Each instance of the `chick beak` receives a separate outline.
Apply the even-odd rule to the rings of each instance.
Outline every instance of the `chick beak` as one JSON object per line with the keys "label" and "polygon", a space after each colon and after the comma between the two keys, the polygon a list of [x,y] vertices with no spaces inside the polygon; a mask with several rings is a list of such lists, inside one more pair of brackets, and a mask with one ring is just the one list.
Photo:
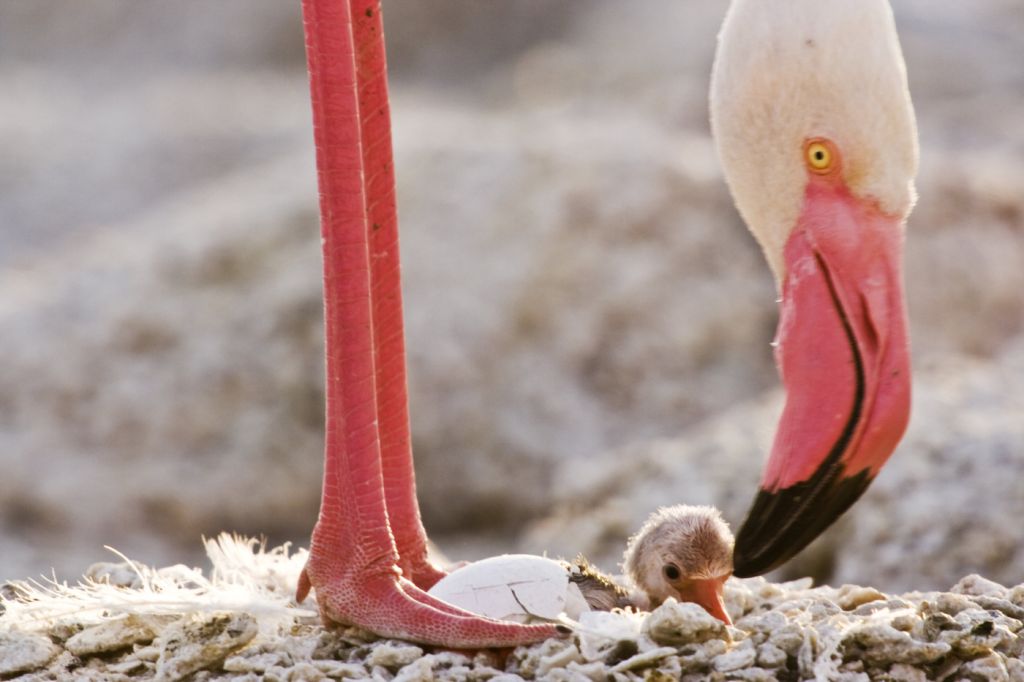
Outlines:
{"label": "chick beak", "polygon": [[689,580],[685,587],[678,590],[680,601],[685,601],[695,603],[701,606],[711,615],[717,618],[727,625],[732,625],[732,621],[725,608],[723,596],[725,578],[711,578]]}

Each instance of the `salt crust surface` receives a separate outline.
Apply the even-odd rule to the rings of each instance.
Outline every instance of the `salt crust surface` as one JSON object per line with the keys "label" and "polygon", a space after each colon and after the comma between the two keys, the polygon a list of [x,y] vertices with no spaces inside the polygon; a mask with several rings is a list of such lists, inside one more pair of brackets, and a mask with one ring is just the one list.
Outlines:
{"label": "salt crust surface", "polygon": [[760,578],[729,581],[725,599],[736,626],[727,627],[695,605],[671,600],[651,613],[585,613],[571,637],[517,648],[506,655],[443,651],[399,641],[378,639],[355,628],[323,629],[309,604],[295,605],[290,590],[306,557],[304,549],[290,554],[287,547],[267,550],[255,541],[223,535],[205,544],[214,567],[209,576],[181,565],[156,570],[129,561],[94,565],[79,585],[20,583],[9,585],[0,600],[0,678],[23,680],[313,680],[358,679],[416,681],[439,680],[736,680],[919,680],[1024,681],[1024,584],[1009,588],[976,575],[966,576],[947,592],[912,592],[895,596],[857,585],[811,587],[809,579],[779,584]]}

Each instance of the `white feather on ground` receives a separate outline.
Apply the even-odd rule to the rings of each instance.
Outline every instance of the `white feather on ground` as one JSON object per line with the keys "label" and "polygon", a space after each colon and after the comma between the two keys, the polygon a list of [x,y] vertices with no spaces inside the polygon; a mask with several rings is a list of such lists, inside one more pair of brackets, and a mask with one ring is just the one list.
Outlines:
{"label": "white feather on ground", "polygon": [[11,597],[0,599],[4,612],[0,617],[0,625],[14,624],[23,629],[45,629],[69,617],[78,625],[92,625],[127,615],[161,616],[200,613],[243,611],[257,616],[267,624],[291,623],[294,618],[316,616],[315,610],[296,608],[291,598],[299,573],[305,563],[307,552],[301,549],[290,556],[288,544],[269,550],[257,540],[224,533],[214,539],[203,539],[204,546],[213,566],[209,579],[199,569],[178,565],[156,569],[134,562],[112,549],[124,562],[94,564],[79,583],[73,586],[51,579],[10,583]]}
{"label": "white feather on ground", "polygon": [[1009,589],[975,575],[963,579],[949,591],[886,595],[866,586],[810,587],[809,580],[776,585],[761,578],[729,581],[725,599],[736,626],[728,628],[697,606],[669,601],[651,614],[586,613],[573,637],[516,649],[505,660],[486,651],[472,657],[374,637],[355,628],[322,629],[312,604],[297,607],[290,594],[307,555],[303,549],[291,554],[286,546],[269,550],[257,541],[224,534],[204,543],[213,566],[208,577],[198,569],[181,566],[154,569],[129,561],[94,565],[78,586],[43,580],[12,583],[0,598],[0,678],[33,680],[182,680],[312,680],[352,678],[388,680],[473,679],[616,680],[671,679],[771,680],[778,679],[863,680],[878,678],[896,680],[1024,680],[1024,584]]}

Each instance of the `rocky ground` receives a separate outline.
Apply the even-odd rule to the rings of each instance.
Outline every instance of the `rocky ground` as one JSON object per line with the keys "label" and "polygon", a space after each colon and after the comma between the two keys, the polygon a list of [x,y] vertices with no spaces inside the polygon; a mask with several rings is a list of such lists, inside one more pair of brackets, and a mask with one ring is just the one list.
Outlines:
{"label": "rocky ground", "polygon": [[300,680],[359,679],[416,681],[445,680],[595,680],[737,680],[922,681],[1018,682],[1024,679],[1024,583],[1011,589],[972,574],[945,592],[913,592],[896,595],[853,585],[811,588],[809,580],[774,585],[762,578],[729,581],[725,601],[735,626],[726,626],[695,605],[668,601],[650,614],[585,612],[571,636],[505,652],[451,652],[380,639],[354,629],[323,630],[313,612],[290,603],[288,595],[306,556],[303,551],[290,556],[285,547],[263,553],[254,544],[223,537],[206,545],[214,566],[209,577],[181,566],[155,570],[132,562],[97,564],[87,574],[91,581],[79,588],[21,585],[0,611],[0,679],[31,681],[54,680]]}

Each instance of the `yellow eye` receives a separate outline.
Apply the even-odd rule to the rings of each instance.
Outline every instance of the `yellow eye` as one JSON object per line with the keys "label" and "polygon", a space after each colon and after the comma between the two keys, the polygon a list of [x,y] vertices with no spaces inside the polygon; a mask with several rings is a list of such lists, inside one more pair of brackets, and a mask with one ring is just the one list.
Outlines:
{"label": "yellow eye", "polygon": [[818,140],[813,140],[806,145],[805,150],[806,162],[810,170],[816,173],[828,173],[832,168],[834,160],[833,152],[829,144],[824,141]]}

